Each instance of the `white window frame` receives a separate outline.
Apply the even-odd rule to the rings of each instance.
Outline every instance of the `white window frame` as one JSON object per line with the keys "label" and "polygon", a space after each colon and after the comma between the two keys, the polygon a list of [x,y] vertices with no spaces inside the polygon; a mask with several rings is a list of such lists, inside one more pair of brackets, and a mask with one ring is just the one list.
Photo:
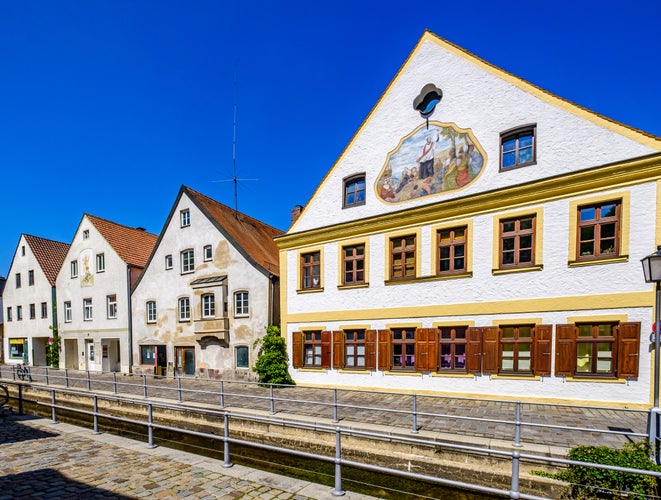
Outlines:
{"label": "white window frame", "polygon": [[190,297],[182,297],[178,299],[178,305],[179,321],[182,322],[186,321],[190,321],[191,317],[190,316]]}
{"label": "white window frame", "polygon": [[77,278],[78,276],[78,261],[76,260],[74,260],[70,262],[71,278]]}
{"label": "white window frame", "polygon": [[105,257],[104,253],[100,253],[96,255],[96,271],[97,273],[101,273],[105,271]]}
{"label": "white window frame", "polygon": [[210,245],[205,245],[203,251],[203,255],[204,261],[211,261],[212,259],[212,246]]}
{"label": "white window frame", "polygon": [[16,311],[17,321],[22,321],[23,317],[22,310],[22,306],[18,305],[17,307],[16,305]]}
{"label": "white window frame", "polygon": [[187,249],[181,252],[181,274],[192,273],[195,269],[194,249]]}
{"label": "white window frame", "polygon": [[250,309],[249,308],[249,292],[245,290],[242,290],[234,292],[234,317],[245,317],[249,316]]}
{"label": "white window frame", "polygon": [[88,239],[89,237],[89,230],[85,229],[87,230],[83,230],[83,239]]}
{"label": "white window frame", "polygon": [[64,322],[69,324],[72,320],[72,306],[70,301],[65,301],[64,304]]}
{"label": "white window frame", "polygon": [[28,286],[34,286],[34,270],[29,270],[28,273]]}
{"label": "white window frame", "polygon": [[213,293],[207,293],[202,295],[201,300],[202,298],[202,318],[215,318],[215,297]]}
{"label": "white window frame", "polygon": [[83,320],[86,321],[92,321],[93,319],[93,307],[92,298],[84,298],[83,301]]}
{"label": "white window frame", "polygon": [[117,319],[117,298],[115,294],[110,294],[112,295],[107,295],[107,319]]}
{"label": "white window frame", "polygon": [[151,300],[153,301],[147,301],[146,306],[146,319],[147,323],[156,323],[157,319],[157,316],[156,301]]}
{"label": "white window frame", "polygon": [[190,226],[190,211],[189,209],[185,209],[180,211],[180,218],[181,228]]}
{"label": "white window frame", "polygon": [[41,311],[41,318],[44,319],[48,317],[48,306],[47,302],[41,302],[41,307],[40,305]]}
{"label": "white window frame", "polygon": [[173,258],[171,254],[169,254],[165,256],[165,269],[168,270],[172,269],[173,267]]}

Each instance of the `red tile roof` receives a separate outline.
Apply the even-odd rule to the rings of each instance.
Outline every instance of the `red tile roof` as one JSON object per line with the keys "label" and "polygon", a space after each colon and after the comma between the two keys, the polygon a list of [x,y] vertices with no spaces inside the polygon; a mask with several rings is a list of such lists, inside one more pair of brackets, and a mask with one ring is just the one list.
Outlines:
{"label": "red tile roof", "polygon": [[51,286],[55,286],[56,278],[63,264],[70,246],[70,244],[43,238],[31,235],[23,234],[25,239]]}
{"label": "red tile roof", "polygon": [[220,230],[237,246],[239,250],[243,250],[255,263],[274,275],[279,276],[279,250],[274,241],[274,237],[284,234],[282,231],[233,209],[183,185],[182,189]]}
{"label": "red tile roof", "polygon": [[95,227],[118,254],[123,261],[132,266],[144,268],[154,247],[157,240],[157,236],[140,228],[134,228],[118,224],[89,214],[85,214]]}

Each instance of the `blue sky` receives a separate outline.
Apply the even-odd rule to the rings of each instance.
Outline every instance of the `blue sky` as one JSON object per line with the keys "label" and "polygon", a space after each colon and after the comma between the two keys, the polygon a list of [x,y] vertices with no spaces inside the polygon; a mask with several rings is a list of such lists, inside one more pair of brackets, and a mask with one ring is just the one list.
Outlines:
{"label": "blue sky", "polygon": [[0,228],[0,275],[6,275],[21,232],[69,243],[84,212],[130,226],[140,226],[158,234],[182,183],[228,205],[234,206],[233,182],[233,167],[233,107],[237,103],[236,170],[238,181],[238,210],[286,231],[293,205],[305,204],[422,35],[425,28],[500,67],[565,98],[628,125],[661,136],[661,29],[661,3],[656,0],[523,2],[432,2],[374,1],[290,2],[198,0],[0,0],[0,167],[5,216]]}

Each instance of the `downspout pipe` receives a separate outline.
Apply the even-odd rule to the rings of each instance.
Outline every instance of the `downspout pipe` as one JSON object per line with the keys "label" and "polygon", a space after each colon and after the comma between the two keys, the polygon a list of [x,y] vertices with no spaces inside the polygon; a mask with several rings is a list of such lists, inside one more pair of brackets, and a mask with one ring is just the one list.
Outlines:
{"label": "downspout pipe", "polygon": [[127,263],[127,293],[128,315],[128,372],[132,374],[133,362],[133,350],[132,348],[133,344],[132,321],[132,312],[131,289],[131,265]]}

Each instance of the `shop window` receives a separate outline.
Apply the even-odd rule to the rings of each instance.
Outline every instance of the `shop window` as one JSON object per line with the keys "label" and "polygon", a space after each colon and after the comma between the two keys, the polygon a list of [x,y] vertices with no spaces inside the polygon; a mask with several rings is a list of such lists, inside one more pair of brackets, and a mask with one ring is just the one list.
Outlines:
{"label": "shop window", "polygon": [[20,360],[24,359],[25,353],[25,339],[9,339],[9,355],[10,359],[20,359]]}

